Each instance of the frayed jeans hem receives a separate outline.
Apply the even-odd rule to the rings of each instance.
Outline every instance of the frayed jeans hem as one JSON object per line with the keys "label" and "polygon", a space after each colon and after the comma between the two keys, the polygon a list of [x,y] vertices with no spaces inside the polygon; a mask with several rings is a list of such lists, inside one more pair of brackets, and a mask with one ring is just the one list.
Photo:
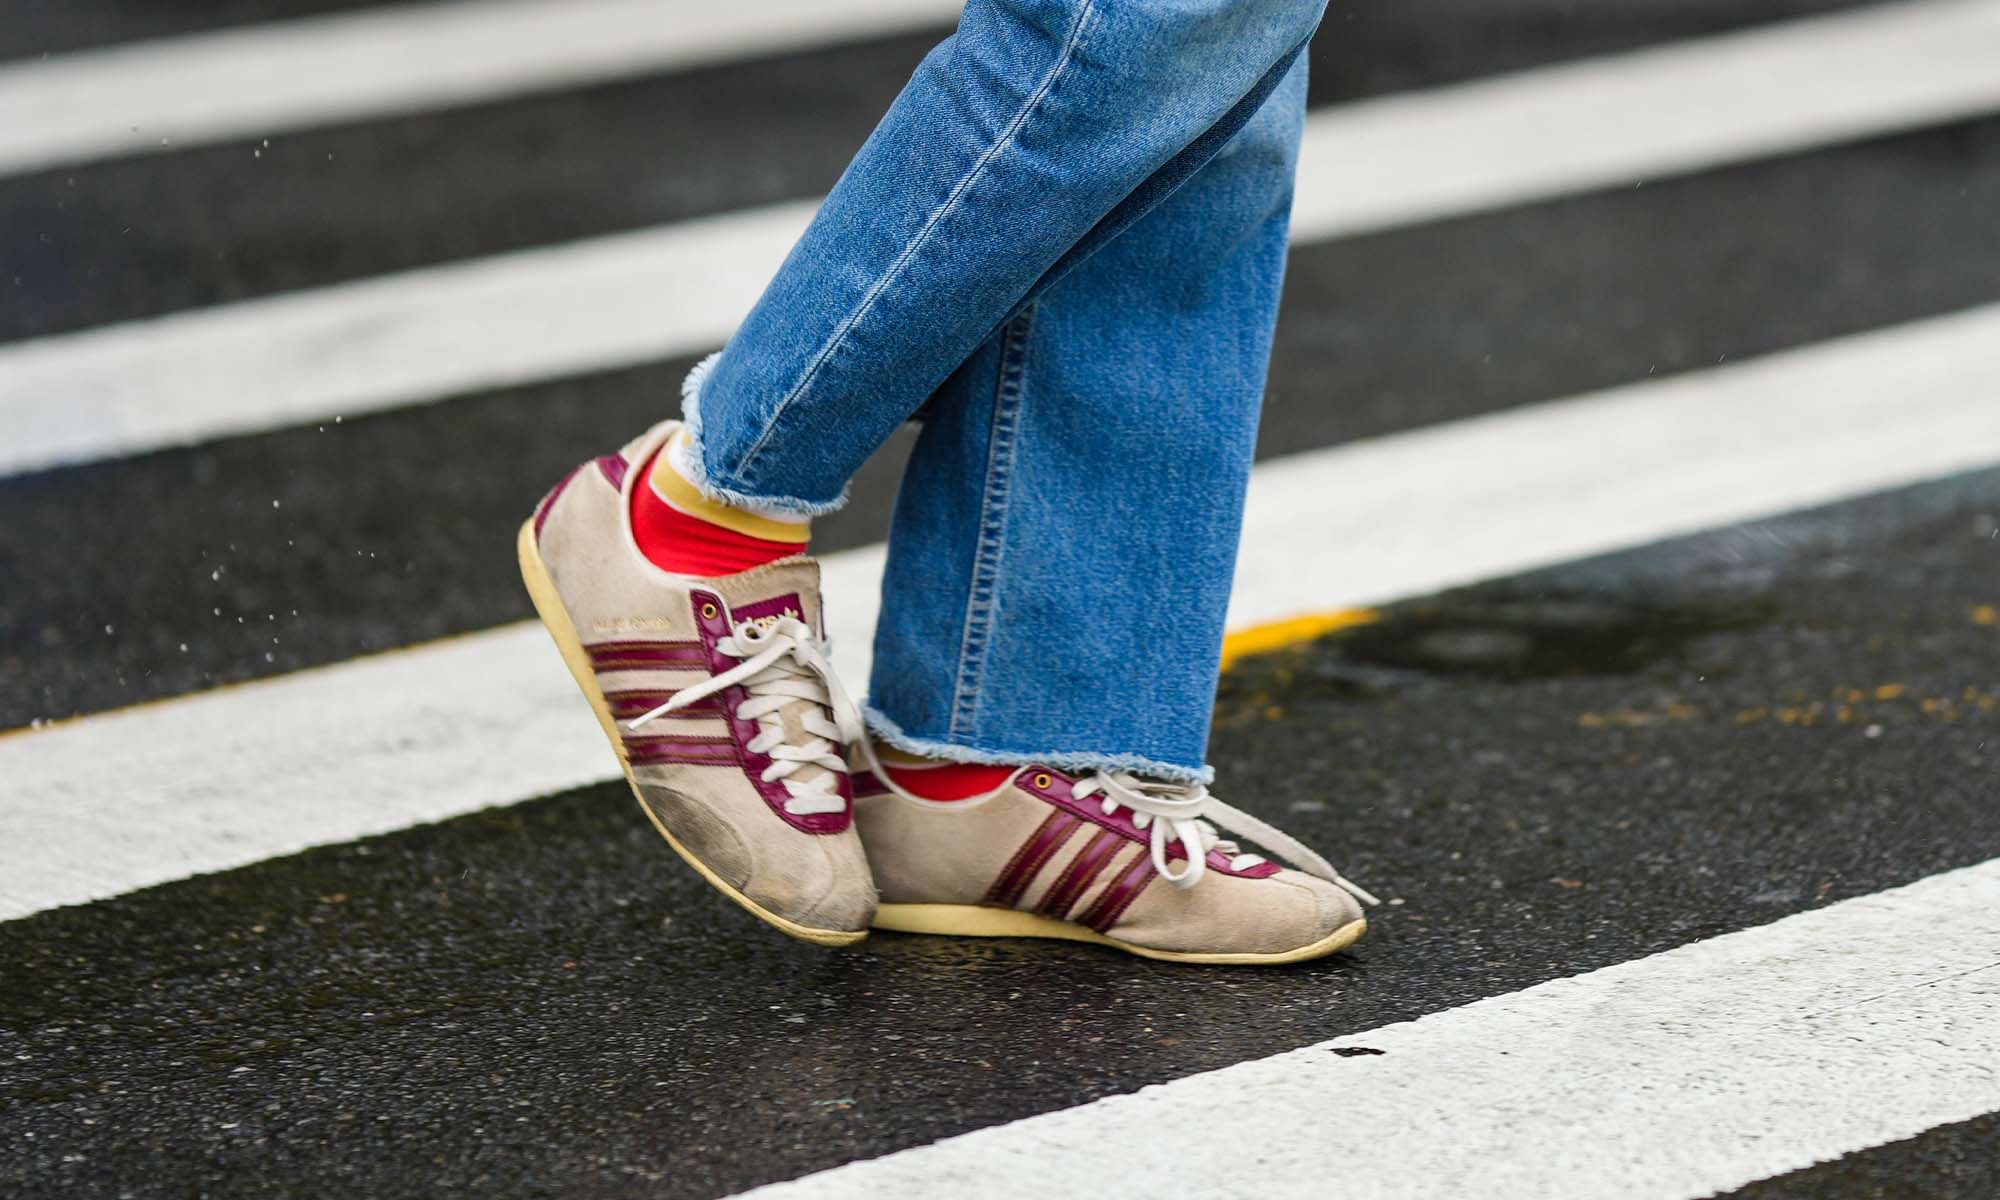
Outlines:
{"label": "frayed jeans hem", "polygon": [[710,468],[704,443],[700,393],[721,354],[719,350],[705,358],[689,371],[682,385],[682,420],[689,439],[688,470],[695,488],[710,499],[764,515],[781,518],[810,519],[838,511],[849,502],[849,488],[844,485],[839,494],[831,500],[817,501],[796,497],[768,495],[746,488]]}
{"label": "frayed jeans hem", "polygon": [[1038,764],[1073,773],[1120,772],[1178,783],[1209,785],[1215,777],[1212,766],[1189,767],[1139,755],[1068,751],[1038,752],[987,749],[910,735],[873,705],[862,705],[865,721],[873,737],[901,751],[942,761],[971,764],[1012,766]]}

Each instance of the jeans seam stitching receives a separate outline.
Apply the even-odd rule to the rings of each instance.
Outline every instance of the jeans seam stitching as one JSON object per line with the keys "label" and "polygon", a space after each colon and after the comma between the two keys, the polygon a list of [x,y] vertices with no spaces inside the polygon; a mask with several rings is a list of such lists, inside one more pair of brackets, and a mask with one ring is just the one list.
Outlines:
{"label": "jeans seam stitching", "polygon": [[976,723],[979,693],[1004,550],[1004,532],[1010,497],[1020,407],[1024,398],[1027,349],[1035,313],[1032,307],[1007,325],[1003,336],[978,533],[962,633],[949,727],[950,738],[967,737]]}
{"label": "jeans seam stitching", "polygon": [[775,432],[781,417],[812,382],[839,344],[870,311],[878,298],[899,276],[939,224],[959,207],[963,197],[985,172],[993,160],[1016,140],[1020,131],[1041,104],[1072,60],[1096,14],[1094,0],[1084,0],[1055,63],[1002,133],[961,178],[895,260],[819,350],[797,383],[782,397],[765,420],[762,433],[740,459],[731,475],[747,481],[752,465]]}

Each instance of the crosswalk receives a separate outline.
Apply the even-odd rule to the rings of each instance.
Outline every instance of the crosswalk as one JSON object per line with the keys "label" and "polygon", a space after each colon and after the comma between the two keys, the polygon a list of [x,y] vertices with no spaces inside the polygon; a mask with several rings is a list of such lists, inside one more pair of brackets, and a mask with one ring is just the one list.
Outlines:
{"label": "crosswalk", "polygon": [[[728,1074],[685,1068],[647,1094],[674,1136],[629,1145],[532,1057],[512,1066],[567,1097],[531,1136],[606,1147],[562,1187],[492,1147],[498,1126],[425,1128],[443,1191],[650,1191],[711,1196],[773,1182],[772,1194],[1248,1194],[1701,1196],[1794,1171],[1813,1195],[1813,1164],[2000,1110],[1987,1063],[1997,1047],[1990,696],[2000,688],[1989,579],[2000,501],[2000,237],[2000,2],[1910,0],[1882,5],[1774,4],[1661,43],[1644,28],[1526,62],[1475,47],[1401,91],[1315,90],[1295,222],[1292,279],[1230,621],[1242,647],[1356,622],[1390,640],[1439,592],[1753,523],[1731,552],[1759,562],[1790,512],[1884,512],[1883,529],[1956,529],[1947,552],[1882,540],[1881,587],[1923,576],[1949,616],[1820,656],[1842,683],[1735,705],[1697,745],[1646,754],[1739,763],[1727,784],[1690,767],[1678,839],[1786,796],[1854,823],[1855,787],[1922,789],[1951,849],[1916,842],[1850,863],[1858,892],[1768,885],[1708,925],[1596,946],[1520,943],[1483,896],[1424,909],[1427,801],[1358,801],[1398,900],[1358,973],[1208,979],[1219,997],[1170,1020],[1172,975],[1034,946],[935,951],[918,938],[831,963],[702,935],[697,893],[652,933],[592,953],[699,959],[690,981],[653,981],[715,1031],[664,1035],[694,1064],[739,1041],[770,1057],[748,1106],[695,1108]],[[685,361],[721,343],[829,181],[759,156],[786,137],[859,138],[805,98],[917,52],[955,16],[938,0],[716,7],[657,0],[465,0],[233,21],[0,63],[0,212],[47,218],[63,236],[0,234],[16,312],[0,314],[0,652],[0,897],[0,945],[51,996],[59,944],[123,947],[64,969],[138,1012],[142,977],[197,991],[168,929],[231,927],[225,895],[338,907],[309,881],[367,859],[445,887],[432,846],[574,808],[610,776],[597,735],[507,576],[506,532],[552,471],[662,408]],[[171,1098],[203,1077],[189,1065],[143,1106],[28,1081],[47,1071],[123,1077],[110,1046],[65,1046],[64,1019],[26,997],[0,1004],[24,1083],[0,1083],[0,1175],[38,1194],[128,1187],[158,1139],[218,1139],[186,1184],[300,1169],[314,1191],[353,1163],[312,1121],[271,1129],[289,1166],[202,1125]],[[461,236],[445,213],[507,193],[514,129],[560,128],[560,104],[688,124],[706,114],[633,110],[693,78],[789,88],[714,157],[677,164],[674,196],[571,220],[492,205]],[[364,163],[370,188],[396,170],[449,205],[327,193],[313,239],[268,242],[287,267],[259,276],[226,226],[168,212],[130,263],[60,197],[265,186],[283,148],[386,145],[444,119],[477,178],[427,181],[421,161]],[[1217,740],[1224,778],[1274,779],[1245,748],[1265,727],[1365,796],[1487,792],[1482,760],[1364,767],[1372,742],[1428,735],[1317,699],[1294,670],[1372,695],[1444,650],[1420,637],[1391,670],[1247,665],[1259,696]],[[892,454],[823,537],[839,667],[865,680]],[[1703,701],[1632,695],[1603,710],[1588,669],[1528,690],[1569,730],[1689,738]],[[368,962],[399,962],[426,995],[520,986],[448,949],[416,918],[351,926]],[[946,1022],[917,1037],[875,1010],[949,967],[948,1002],[1032,1008],[1079,1039],[1063,1047]],[[1739,758],[1728,739],[1821,722],[1877,746],[1908,690],[1922,776],[1877,778],[1853,748]],[[1458,818],[1497,862],[1577,853],[1663,912],[1685,902],[1682,880],[1613,850],[1539,847],[1547,827]],[[780,1069],[799,1049],[750,1021],[818,1003],[859,1014],[846,1033],[801,1015],[821,1044],[811,1086],[869,1090],[866,1130],[825,1134],[858,1103],[838,1090],[800,1102]],[[569,945],[578,929],[530,894],[565,888],[524,846],[501,854],[529,891],[482,897]],[[253,991],[313,977],[305,946],[245,947],[211,961]],[[384,1100],[390,1123],[498,1103],[468,1075],[428,1100]],[[1430,920],[1516,954],[1490,949],[1390,967]],[[1490,788],[1549,804],[1586,750],[1550,740],[1547,775]],[[301,1070],[319,1033],[272,1005],[263,1041]],[[337,1051],[365,1070],[413,1047],[361,1021]],[[59,255],[85,249],[119,287],[94,298]],[[621,1042],[596,1087],[620,1094],[645,1054]],[[1333,820],[1314,788],[1272,782],[1301,821]],[[1354,54],[1332,18],[1313,55],[1323,77]],[[1124,994],[1147,995],[1152,1026],[1111,1033]],[[785,1000],[764,972],[783,961],[822,998]],[[393,1136],[367,1170],[410,1169],[419,1144]],[[611,128],[571,163],[644,152]],[[1070,1064],[994,1078],[996,1052]],[[100,1119],[145,1131],[121,1150],[96,1141]],[[1428,726],[1452,705],[1442,692],[1398,720]],[[637,974],[602,994],[651,1011]],[[315,1103],[267,1086],[244,1109]],[[1692,681],[1728,680],[1747,643]],[[1391,969],[1414,1009],[1368,982]],[[1822,589],[1855,576],[1834,551]],[[1706,257],[1663,258],[1678,235]],[[1249,986],[1262,1014],[1225,1000]]]}
{"label": "crosswalk", "polygon": [[[2000,1050],[1991,1007],[2000,994],[2000,863],[1991,863],[1610,968],[1057,1113],[978,1132],[748,1193],[773,1199],[913,1195],[943,1186],[963,1195],[1006,1196],[1039,1189],[1060,1194],[1141,1195],[1196,1186],[1217,1194],[1320,1195],[1307,1181],[1334,1164],[1320,1185],[1372,1197],[1638,1195],[1694,1199],[2000,1108],[2000,1082],[1987,1065]],[[1856,1076],[1880,1081],[1865,1105],[1841,1094]],[[1718,1046],[1744,1063],[1727,1077],[1712,1070]],[[1413,1140],[1411,1128],[1448,1129],[1449,1136]]]}
{"label": "crosswalk", "polygon": [[[1243,635],[1323,612],[1375,604],[2000,462],[2000,408],[1984,403],[2000,370],[2000,305],[1721,368],[1276,460],[1255,470],[1230,624]],[[371,658],[71,722],[44,733],[0,739],[0,774],[14,781],[0,814],[21,836],[0,851],[0,917],[16,916],[329,842],[365,836],[615,777],[588,712],[576,705],[534,622],[522,623]],[[883,554],[875,545],[831,554],[824,566],[836,663],[844,678],[866,679]],[[132,778],[161,781],[101,819],[77,815],[78,803]],[[1284,553],[1302,523],[1343,550],[1302,566]],[[537,743],[527,778],[509,746]],[[484,696],[477,723],[461,720],[464,696]],[[1597,498],[1591,511],[1574,511],[1578,496]],[[271,779],[297,777],[274,798]]]}
{"label": "crosswalk", "polygon": [[830,15],[809,0],[768,0],[749,6],[664,5],[643,0],[489,0],[477,5],[433,3],[339,13],[270,25],[256,25],[76,53],[54,60],[0,66],[0,109],[14,118],[0,135],[0,174],[43,169],[110,155],[160,152],[250,135],[268,136],[323,124],[563,88],[657,71],[950,24],[957,10],[945,0],[864,0]]}
{"label": "crosswalk", "polygon": [[[0,470],[24,470],[406,405],[432,399],[691,353],[720,343],[750,306],[817,205],[802,201],[117,325],[0,348],[0,408],[19,432],[0,453]],[[1929,0],[1918,6],[1819,18],[1596,62],[1572,64],[1316,113],[1307,123],[1294,221],[1298,241],[1318,241],[1632,180],[1642,180],[2000,109],[2000,23],[1987,0]],[[52,393],[72,398],[57,412],[39,401]]]}

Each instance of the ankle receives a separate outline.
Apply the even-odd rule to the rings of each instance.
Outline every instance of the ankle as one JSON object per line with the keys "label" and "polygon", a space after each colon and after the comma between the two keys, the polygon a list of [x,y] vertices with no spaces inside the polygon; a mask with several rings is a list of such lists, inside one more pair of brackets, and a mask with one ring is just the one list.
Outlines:
{"label": "ankle", "polygon": [[969,799],[989,794],[1001,786],[1018,770],[1018,766],[954,762],[921,756],[877,744],[876,753],[887,782],[922,799],[933,801],[951,801]]}
{"label": "ankle", "polygon": [[632,488],[631,515],[634,538],[645,557],[659,568],[678,574],[711,577],[736,573],[804,552],[809,542],[809,522],[784,520],[746,510],[706,496],[693,484],[683,463],[687,450],[685,433],[678,433],[641,467],[642,476]]}

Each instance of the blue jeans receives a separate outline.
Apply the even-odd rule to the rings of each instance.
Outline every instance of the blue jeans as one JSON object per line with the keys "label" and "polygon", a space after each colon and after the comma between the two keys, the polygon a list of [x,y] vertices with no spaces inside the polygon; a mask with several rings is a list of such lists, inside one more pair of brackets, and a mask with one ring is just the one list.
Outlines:
{"label": "blue jeans", "polygon": [[962,762],[1044,762],[1067,770],[1118,769],[1202,783],[1227,604],[1282,278],[1305,89],[1304,45],[1321,16],[1320,0],[969,0],[957,32],[926,58],[727,347],[688,378],[686,410],[707,492],[809,516],[839,507],[850,476],[902,423],[921,412],[922,430],[896,502],[867,716],[881,738],[902,748]]}

